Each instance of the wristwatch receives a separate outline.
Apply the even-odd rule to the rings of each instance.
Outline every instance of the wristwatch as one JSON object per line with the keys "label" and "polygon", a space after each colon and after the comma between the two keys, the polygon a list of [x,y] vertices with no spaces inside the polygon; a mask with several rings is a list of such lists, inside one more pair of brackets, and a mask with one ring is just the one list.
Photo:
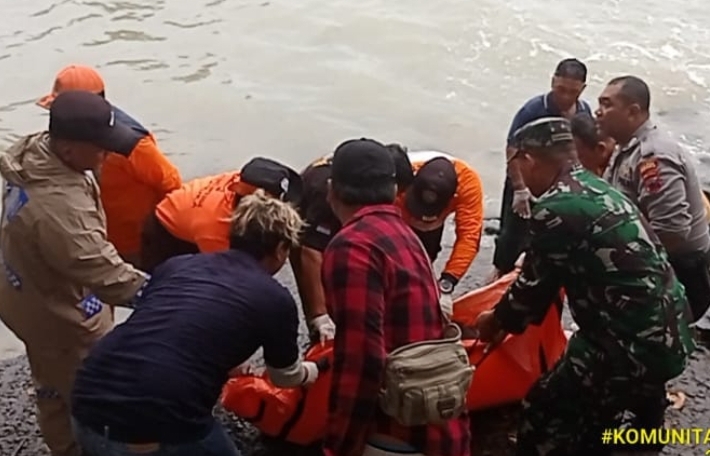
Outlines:
{"label": "wristwatch", "polygon": [[439,285],[440,291],[444,294],[448,294],[452,293],[454,286],[454,284],[450,281],[446,279],[440,279],[439,281]]}

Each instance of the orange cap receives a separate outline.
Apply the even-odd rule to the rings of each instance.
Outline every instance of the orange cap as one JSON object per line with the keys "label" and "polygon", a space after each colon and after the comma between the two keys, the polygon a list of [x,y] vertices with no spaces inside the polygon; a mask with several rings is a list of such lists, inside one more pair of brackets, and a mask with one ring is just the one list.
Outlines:
{"label": "orange cap", "polygon": [[61,70],[56,76],[53,88],[52,93],[43,97],[35,103],[39,106],[49,110],[52,103],[58,94],[64,91],[71,90],[83,90],[92,92],[97,94],[103,92],[105,88],[103,79],[99,73],[92,67],[81,65],[69,65]]}

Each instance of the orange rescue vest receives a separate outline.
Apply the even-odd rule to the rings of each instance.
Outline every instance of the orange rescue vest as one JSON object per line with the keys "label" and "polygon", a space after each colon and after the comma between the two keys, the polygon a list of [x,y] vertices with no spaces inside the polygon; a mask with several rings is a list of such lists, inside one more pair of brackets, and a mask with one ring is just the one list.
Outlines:
{"label": "orange rescue vest", "polygon": [[201,252],[206,253],[227,250],[229,246],[229,240],[230,218],[239,198],[254,192],[256,188],[239,180],[239,171],[233,171],[216,175],[195,179],[188,182],[178,189],[168,194],[156,207],[156,216],[163,226],[174,236],[182,240],[196,244]]}
{"label": "orange rescue vest", "polygon": [[140,139],[128,157],[113,153],[108,154],[102,167],[99,179],[101,198],[107,221],[107,237],[121,255],[128,256],[139,254],[141,245],[141,235],[146,218],[160,201],[170,192],[179,188],[181,184],[180,172],[160,151],[153,136],[149,134]]}

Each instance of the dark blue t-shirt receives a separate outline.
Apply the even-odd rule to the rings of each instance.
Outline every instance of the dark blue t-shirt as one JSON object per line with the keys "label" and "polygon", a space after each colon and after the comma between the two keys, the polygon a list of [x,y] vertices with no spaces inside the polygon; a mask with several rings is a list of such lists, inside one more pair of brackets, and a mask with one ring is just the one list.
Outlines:
{"label": "dark blue t-shirt", "polygon": [[[493,261],[494,266],[503,273],[510,272],[514,267],[515,262],[524,249],[526,241],[527,221],[517,216],[512,209],[514,191],[509,177],[506,175],[501,206],[500,227],[500,233],[496,239]],[[561,112],[552,99],[552,92],[532,97],[519,109],[511,123],[508,133],[507,142],[509,146],[515,132],[525,124],[544,117],[553,116],[562,116]],[[585,113],[592,116],[592,110],[588,103],[582,100],[577,100],[577,113]]]}
{"label": "dark blue t-shirt", "polygon": [[[552,92],[547,92],[549,93],[536,96],[527,101],[519,110],[516,114],[512,122],[509,130],[507,139],[509,143],[512,139],[513,133],[526,124],[540,118],[551,116],[560,116],[562,115],[559,109],[554,103],[552,99]],[[592,110],[588,103],[582,100],[577,100],[576,113],[584,112],[592,116]]]}
{"label": "dark blue t-shirt", "polygon": [[285,368],[296,362],[299,355],[297,343],[298,318],[296,305],[289,291],[268,274],[254,258],[244,253],[232,250],[218,253],[187,255],[171,258],[157,268],[132,315],[98,342],[77,373],[72,400],[73,414],[78,421],[103,433],[104,426],[108,426],[110,439],[132,443],[155,442],[175,443],[201,438],[213,424],[212,411],[230,370],[245,361],[262,345],[267,366]]}

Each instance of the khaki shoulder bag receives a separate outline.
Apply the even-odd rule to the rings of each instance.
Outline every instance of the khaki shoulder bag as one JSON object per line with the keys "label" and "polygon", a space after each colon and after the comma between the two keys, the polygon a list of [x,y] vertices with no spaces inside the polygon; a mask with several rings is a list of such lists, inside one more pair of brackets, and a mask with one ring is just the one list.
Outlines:
{"label": "khaki shoulder bag", "polygon": [[[440,424],[457,417],[466,412],[466,397],[472,382],[474,367],[470,365],[467,351],[461,342],[462,332],[458,325],[450,321],[447,314],[443,312],[446,322],[442,339],[412,343],[398,348],[387,355],[385,366],[384,383],[379,395],[380,406],[383,412],[405,426],[414,426]],[[432,277],[437,281],[432,267],[429,262]]]}

